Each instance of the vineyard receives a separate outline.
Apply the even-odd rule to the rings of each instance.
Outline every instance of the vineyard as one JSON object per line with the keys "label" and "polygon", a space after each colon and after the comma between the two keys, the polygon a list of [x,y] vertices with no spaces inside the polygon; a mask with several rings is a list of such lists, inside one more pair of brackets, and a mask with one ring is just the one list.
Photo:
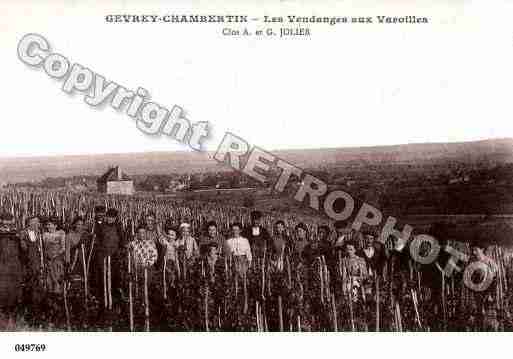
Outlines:
{"label": "vineyard", "polygon": [[[333,225],[322,217],[287,213],[263,213],[261,225],[273,236],[277,221],[282,220],[293,247],[298,240],[298,223],[304,224],[309,255],[292,250],[279,253],[268,248],[255,253],[251,264],[221,252],[215,266],[209,267],[208,252],[191,258],[179,251],[175,263],[158,262],[150,266],[134,268],[130,244],[136,240],[139,228],[146,226],[148,216],[154,217],[158,233],[162,232],[165,223],[172,222],[176,227],[188,222],[192,236],[198,240],[206,235],[207,224],[215,220],[220,238],[229,239],[232,224],[238,222],[242,228],[250,225],[252,209],[232,205],[224,206],[213,203],[172,198],[122,197],[67,192],[33,191],[6,191],[0,193],[0,208],[13,216],[17,231],[23,230],[31,218],[52,219],[67,235],[75,230],[72,225],[77,217],[84,219],[84,229],[79,242],[70,250],[75,256],[73,267],[65,261],[64,275],[58,279],[61,290],[49,292],[43,285],[36,309],[21,300],[16,307],[16,330],[123,331],[407,331],[510,331],[513,324],[510,312],[513,259],[504,239],[512,234],[508,215],[491,218],[482,216],[460,217],[410,217],[423,230],[429,231],[433,223],[446,219],[445,233],[460,233],[448,238],[450,245],[471,257],[477,233],[487,232],[486,255],[496,265],[492,284],[484,291],[471,290],[465,284],[462,271],[454,271],[450,276],[436,270],[435,264],[442,266],[448,262],[441,254],[435,263],[423,265],[412,260],[408,253],[396,250],[393,243],[387,243],[382,265],[362,273],[352,271],[345,251],[334,246],[337,234],[329,228],[327,235],[321,231],[322,225]],[[99,206],[116,210],[119,226],[127,243],[105,261],[101,280],[95,280],[95,273],[102,270],[91,257],[99,246],[95,233],[95,209]],[[366,247],[363,237],[358,232],[353,238],[358,251]],[[41,256],[40,269],[50,268],[52,259]],[[65,256],[66,249],[62,248],[55,258]],[[24,290],[30,290],[28,281],[23,283]],[[459,236],[469,241],[451,240]],[[330,247],[323,247],[322,243],[330,243]]]}

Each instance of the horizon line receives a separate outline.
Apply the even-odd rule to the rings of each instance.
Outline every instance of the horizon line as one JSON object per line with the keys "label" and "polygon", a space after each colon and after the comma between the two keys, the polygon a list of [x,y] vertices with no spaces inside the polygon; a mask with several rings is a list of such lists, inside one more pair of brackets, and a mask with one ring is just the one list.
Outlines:
{"label": "horizon line", "polygon": [[[329,150],[360,149],[387,148],[405,146],[438,145],[451,144],[451,145],[477,143],[490,142],[513,141],[513,137],[494,137],[477,140],[436,142],[419,142],[403,143],[387,145],[370,145],[339,147],[317,147],[307,148],[303,147],[299,148],[290,148],[264,149],[265,151],[270,152],[295,151]],[[84,153],[56,154],[24,154],[9,155],[5,156],[0,153],[0,160],[27,159],[65,157],[103,156],[116,155],[128,155],[151,154],[165,154],[169,153],[190,154],[194,153],[201,154],[213,154],[217,151],[197,151],[190,149],[186,150],[157,150],[134,152],[113,152],[91,153]]]}

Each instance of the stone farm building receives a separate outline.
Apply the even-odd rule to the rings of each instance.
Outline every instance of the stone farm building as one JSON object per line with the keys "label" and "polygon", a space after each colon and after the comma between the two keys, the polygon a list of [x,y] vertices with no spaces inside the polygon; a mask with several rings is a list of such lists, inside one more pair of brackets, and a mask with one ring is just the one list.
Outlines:
{"label": "stone farm building", "polygon": [[116,167],[112,167],[97,180],[97,188],[99,193],[113,194],[130,195],[134,194],[134,185],[132,180],[123,172],[119,166],[114,166]]}

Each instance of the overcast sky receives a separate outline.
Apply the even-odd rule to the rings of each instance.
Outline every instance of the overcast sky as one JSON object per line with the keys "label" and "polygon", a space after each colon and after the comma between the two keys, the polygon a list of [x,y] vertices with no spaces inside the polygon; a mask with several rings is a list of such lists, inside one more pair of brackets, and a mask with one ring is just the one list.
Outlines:
{"label": "overcast sky", "polygon": [[[39,33],[46,37],[55,51],[130,89],[147,88],[153,100],[169,108],[176,104],[183,107],[191,121],[210,121],[215,134],[206,144],[210,150],[216,149],[225,131],[232,131],[251,143],[267,149],[361,146],[427,142],[465,141],[513,136],[513,80],[513,5],[508,2],[428,1],[381,1],[386,7],[373,1],[325,1],[322,6],[313,1],[267,1],[258,6],[237,6],[232,2],[193,2],[195,6],[169,5],[156,2],[109,1],[110,5],[97,5],[92,1],[73,2],[45,1],[3,1],[0,8],[0,47],[2,118],[0,156],[103,153],[180,150],[188,149],[168,138],[155,138],[143,135],[130,117],[109,107],[94,109],[84,103],[82,94],[68,96],[61,90],[62,82],[52,79],[41,69],[31,69],[16,57],[17,43],[27,33]],[[310,25],[311,37],[303,39],[269,39],[225,37],[220,34],[224,24],[111,24],[104,21],[105,14],[227,13],[255,16],[304,15],[374,16],[379,15],[413,15],[429,17],[430,24],[379,25]]]}

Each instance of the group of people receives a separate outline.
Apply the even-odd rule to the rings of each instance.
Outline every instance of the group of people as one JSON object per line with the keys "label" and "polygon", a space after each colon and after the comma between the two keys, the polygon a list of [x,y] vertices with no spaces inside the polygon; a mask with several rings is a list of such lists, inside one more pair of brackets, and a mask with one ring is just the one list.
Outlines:
{"label": "group of people", "polygon": [[[170,218],[160,225],[154,213],[147,213],[139,225],[131,230],[122,226],[116,209],[96,206],[92,225],[78,215],[67,229],[56,217],[42,218],[35,216],[26,219],[25,229],[16,228],[12,214],[3,213],[0,218],[0,328],[15,329],[20,316],[31,328],[50,322],[70,326],[73,318],[81,317],[82,323],[90,320],[90,312],[94,312],[94,322],[112,326],[112,317],[128,315],[129,328],[133,330],[140,318],[146,328],[207,330],[214,328],[232,330],[248,328],[240,317],[230,317],[230,303],[226,300],[228,291],[235,298],[232,304],[241,308],[240,313],[247,313],[249,305],[255,305],[257,328],[282,329],[287,326],[301,330],[301,317],[305,326],[308,318],[312,318],[311,329],[337,328],[336,297],[348,296],[350,302],[361,300],[365,302],[379,301],[378,279],[386,277],[398,284],[389,290],[398,298],[402,286],[412,279],[412,263],[406,252],[395,250],[393,237],[386,245],[379,241],[374,233],[352,230],[348,222],[335,221],[333,232],[328,225],[319,225],[313,234],[305,224],[299,223],[290,231],[282,220],[277,221],[270,232],[263,226],[261,211],[252,211],[250,224],[246,226],[236,222],[230,224],[230,233],[220,233],[217,222],[209,221],[198,238],[192,232],[190,222]],[[446,265],[441,257],[432,265],[418,269],[431,291],[433,311],[442,315],[442,284],[438,270]],[[484,261],[492,261],[485,255],[483,245],[475,245],[474,253]],[[351,307],[351,326],[355,326],[353,317],[357,308]],[[307,289],[314,293],[309,300],[305,300]],[[71,315],[76,308],[86,308],[77,315]],[[184,322],[195,316],[199,318],[195,323]],[[324,310],[326,303],[333,306],[329,311]],[[261,307],[266,304],[267,318]],[[204,315],[197,316],[199,307]],[[191,297],[198,298],[186,303]]]}

